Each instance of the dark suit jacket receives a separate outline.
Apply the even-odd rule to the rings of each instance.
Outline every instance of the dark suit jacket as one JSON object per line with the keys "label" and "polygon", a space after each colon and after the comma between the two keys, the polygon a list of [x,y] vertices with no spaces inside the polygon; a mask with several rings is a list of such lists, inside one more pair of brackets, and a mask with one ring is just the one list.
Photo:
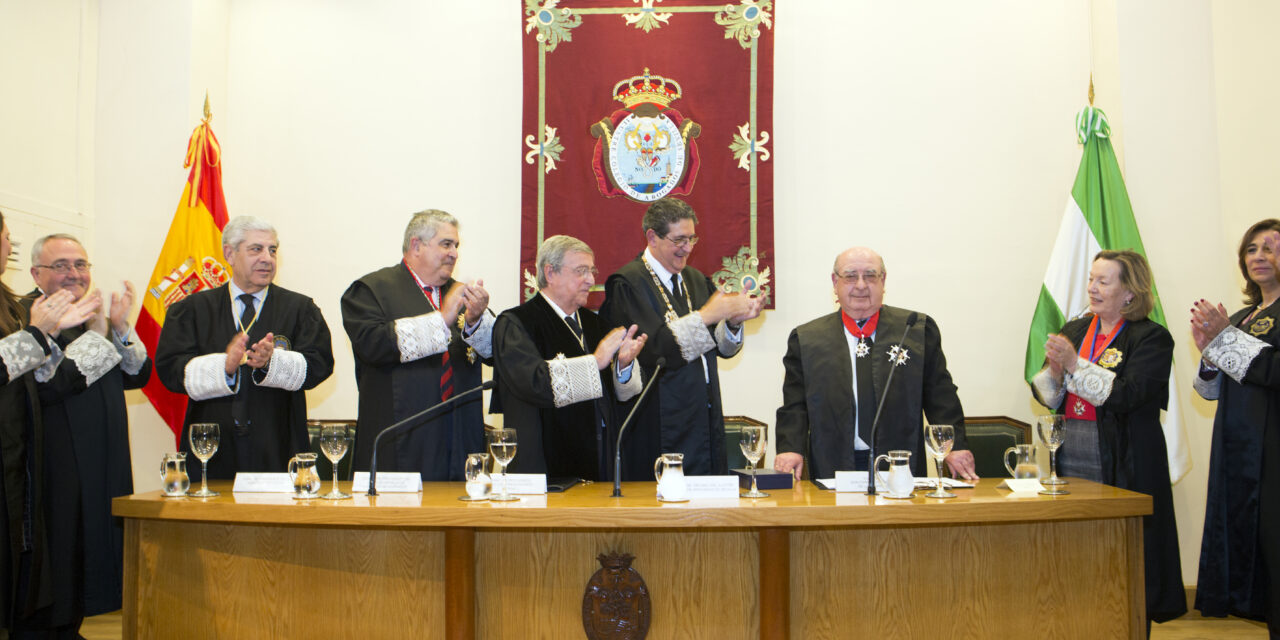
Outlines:
{"label": "dark suit jacket", "polygon": [[[839,310],[800,326],[791,332],[784,360],[783,404],[777,411],[777,452],[796,452],[804,456],[810,478],[831,478],[837,470],[854,470],[854,413],[852,363]],[[953,450],[968,449],[963,423],[964,413],[942,351],[940,333],[933,319],[921,313],[917,324],[909,330],[903,343],[909,356],[894,375],[877,430],[875,448],[877,455],[897,448],[911,451],[913,474],[924,475],[927,462],[924,449],[922,412],[934,424],[953,424],[956,434]],[[871,353],[875,402],[879,402],[891,368],[887,353],[902,337],[909,310],[882,306]]]}

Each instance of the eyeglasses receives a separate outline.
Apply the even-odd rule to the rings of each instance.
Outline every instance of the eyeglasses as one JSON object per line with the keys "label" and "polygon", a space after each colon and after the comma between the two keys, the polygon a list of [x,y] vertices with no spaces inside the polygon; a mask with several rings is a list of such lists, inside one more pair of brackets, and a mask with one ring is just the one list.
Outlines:
{"label": "eyeglasses", "polygon": [[699,240],[698,235],[690,235],[688,236],[681,236],[672,238],[664,237],[678,247],[693,246],[697,244]]}
{"label": "eyeglasses", "polygon": [[579,277],[585,277],[589,275],[595,276],[599,274],[599,270],[593,266],[585,266],[585,265],[573,269],[572,272]]}
{"label": "eyeglasses", "polygon": [[67,261],[61,260],[49,265],[32,265],[37,268],[43,268],[52,270],[58,274],[63,275],[71,274],[72,270],[83,273],[88,272],[92,266],[89,262],[82,260],[77,261],[73,263]]}
{"label": "eyeglasses", "polygon": [[873,270],[861,273],[855,272],[849,272],[836,274],[838,279],[845,283],[856,283],[860,280],[869,285],[874,285],[880,281],[883,276],[883,274]]}

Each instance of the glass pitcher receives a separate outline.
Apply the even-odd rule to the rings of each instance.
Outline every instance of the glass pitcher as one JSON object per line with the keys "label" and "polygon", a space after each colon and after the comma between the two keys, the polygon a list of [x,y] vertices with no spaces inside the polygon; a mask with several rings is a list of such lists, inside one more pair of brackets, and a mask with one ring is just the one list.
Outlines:
{"label": "glass pitcher", "polygon": [[[1003,457],[1004,463],[1012,478],[1019,479],[1038,478],[1040,471],[1035,455],[1035,448],[1033,444],[1018,444],[1005,450]],[[1013,454],[1013,465],[1010,464],[1010,454]]]}
{"label": "glass pitcher", "polygon": [[296,454],[288,463],[288,472],[292,481],[294,490],[293,497],[297,499],[312,499],[318,497],[321,486],[321,481],[316,466],[317,454],[313,452]]}
{"label": "glass pitcher", "polygon": [[661,499],[665,501],[683,501],[688,499],[687,485],[683,471],[683,453],[664,453],[655,460],[654,471],[658,485],[657,490]]}
{"label": "glass pitcher", "polygon": [[165,454],[160,467],[160,476],[162,480],[163,495],[167,497],[176,497],[185,496],[190,486],[190,481],[186,469],[186,452],[181,452]]}
{"label": "glass pitcher", "polygon": [[[910,465],[911,452],[906,450],[891,450],[886,454],[877,456],[873,464],[878,482],[884,484],[887,489],[884,497],[901,499],[913,497],[914,483],[914,477]],[[889,465],[887,476],[880,470],[880,461],[887,461]]]}

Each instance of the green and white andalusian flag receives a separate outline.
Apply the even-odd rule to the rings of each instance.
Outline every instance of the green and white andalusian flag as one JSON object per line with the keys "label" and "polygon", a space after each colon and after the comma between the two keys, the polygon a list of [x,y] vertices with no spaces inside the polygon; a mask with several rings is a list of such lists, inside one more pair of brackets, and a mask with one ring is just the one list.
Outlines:
{"label": "green and white andalusian flag", "polygon": [[[1146,256],[1117,160],[1109,139],[1110,129],[1105,113],[1091,106],[1078,113],[1076,121],[1078,140],[1085,148],[1052,252],[1031,325],[1026,353],[1025,376],[1029,383],[1044,363],[1044,343],[1048,335],[1059,330],[1067,320],[1081,315],[1088,311],[1087,277],[1093,257],[1098,251],[1130,249]],[[1176,482],[1190,469],[1191,461],[1179,412],[1176,369],[1171,368],[1169,403],[1163,424],[1168,453],[1171,482]],[[1151,319],[1167,327],[1158,291],[1153,291],[1157,296]]]}

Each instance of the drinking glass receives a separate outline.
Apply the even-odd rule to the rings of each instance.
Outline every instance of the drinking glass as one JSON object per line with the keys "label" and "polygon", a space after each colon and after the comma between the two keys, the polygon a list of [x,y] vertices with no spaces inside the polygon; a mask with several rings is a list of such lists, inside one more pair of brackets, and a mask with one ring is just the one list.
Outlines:
{"label": "drinking glass", "polygon": [[947,455],[951,452],[954,442],[955,433],[952,425],[930,424],[925,426],[925,441],[927,453],[934,459],[937,470],[937,483],[934,491],[925,495],[932,498],[953,498],[957,495],[943,488],[943,463]]}
{"label": "drinking glass", "polygon": [[516,430],[505,428],[503,429],[492,429],[487,432],[488,447],[495,462],[501,469],[502,477],[502,490],[499,495],[489,497],[493,501],[514,501],[520,499],[516,496],[509,494],[507,485],[506,468],[515,456],[517,447]]}
{"label": "drinking glass", "polygon": [[1063,495],[1070,493],[1060,487],[1066,485],[1068,481],[1058,478],[1056,470],[1056,452],[1063,442],[1064,434],[1065,418],[1061,415],[1048,415],[1037,418],[1037,431],[1041,440],[1050,452],[1050,466],[1051,474],[1049,479],[1040,481],[1046,488],[1038,493],[1045,495]]}
{"label": "drinking glass", "polygon": [[219,492],[209,490],[207,483],[207,462],[217,451],[219,447],[219,425],[215,423],[192,423],[189,428],[189,441],[193,452],[202,463],[202,478],[201,489],[187,494],[194,497],[211,497],[220,496]]}
{"label": "drinking glass", "polygon": [[332,491],[321,496],[325,499],[335,500],[351,498],[351,494],[340,491],[338,485],[338,464],[348,451],[351,441],[349,425],[345,424],[331,424],[322,426],[320,436],[321,449],[326,457],[331,463],[333,467]]}
{"label": "drinking glass", "polygon": [[739,444],[742,452],[751,465],[751,488],[750,492],[739,494],[745,498],[754,498],[769,497],[768,493],[759,491],[757,487],[756,472],[756,466],[758,462],[764,455],[767,442],[767,436],[766,427],[761,425],[748,425],[741,428]]}

